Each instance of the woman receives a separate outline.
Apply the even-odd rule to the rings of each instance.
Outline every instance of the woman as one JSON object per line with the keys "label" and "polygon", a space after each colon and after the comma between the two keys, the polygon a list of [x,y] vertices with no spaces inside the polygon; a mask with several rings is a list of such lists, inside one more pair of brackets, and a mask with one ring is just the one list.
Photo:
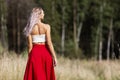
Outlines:
{"label": "woman", "polygon": [[42,8],[33,8],[33,10],[32,11],[29,19],[27,25],[24,30],[24,34],[26,35],[28,42],[28,61],[26,67],[25,73],[24,76],[24,80],[56,80],[54,70],[54,66],[56,66],[57,62],[57,60],[53,45],[51,40],[50,29],[50,25],[46,24],[45,24],[40,20],[44,19],[44,12]]}

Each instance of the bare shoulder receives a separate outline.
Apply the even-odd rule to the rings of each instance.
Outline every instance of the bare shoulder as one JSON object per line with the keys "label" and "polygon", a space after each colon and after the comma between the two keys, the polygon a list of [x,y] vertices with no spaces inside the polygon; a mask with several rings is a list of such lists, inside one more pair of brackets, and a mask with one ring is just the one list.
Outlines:
{"label": "bare shoulder", "polygon": [[50,25],[48,24],[44,24],[47,31],[48,30],[50,29]]}

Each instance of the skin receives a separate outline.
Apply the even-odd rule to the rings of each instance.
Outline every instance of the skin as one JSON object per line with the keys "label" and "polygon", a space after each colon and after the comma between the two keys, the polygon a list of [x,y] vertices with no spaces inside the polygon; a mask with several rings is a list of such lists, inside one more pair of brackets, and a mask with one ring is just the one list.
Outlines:
{"label": "skin", "polygon": [[[37,44],[47,44],[50,51],[52,55],[52,57],[54,61],[53,62],[55,67],[57,64],[57,60],[55,51],[53,45],[51,38],[51,29],[49,24],[45,24],[42,22],[41,21],[43,18],[44,20],[44,11],[42,10],[39,17],[40,19],[39,18],[39,23],[35,25],[34,26],[31,33],[27,38],[28,42],[28,53],[30,53],[30,51],[31,51],[33,46],[32,39],[32,35],[34,35],[45,34],[46,36],[46,42],[44,43],[45,42],[39,43],[34,43]],[[40,32],[39,33],[39,31],[40,31]]]}

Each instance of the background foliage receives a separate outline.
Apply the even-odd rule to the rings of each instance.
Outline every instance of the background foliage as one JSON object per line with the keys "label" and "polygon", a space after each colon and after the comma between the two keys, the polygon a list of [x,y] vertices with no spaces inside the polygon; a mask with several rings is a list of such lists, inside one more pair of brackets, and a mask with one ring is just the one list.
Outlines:
{"label": "background foliage", "polygon": [[26,50],[26,46],[27,44],[25,36],[23,34],[23,30],[27,22],[27,20],[33,7],[34,7],[38,6],[43,8],[45,12],[45,18],[43,22],[44,22],[51,25],[52,30],[51,34],[52,36],[52,40],[57,54],[72,58],[84,58],[105,59],[110,59],[119,58],[120,54],[120,13],[119,15],[120,9],[120,0],[0,0],[0,37],[1,45],[5,48],[1,50],[3,53],[8,50],[9,51],[14,51],[18,54],[22,54],[21,53]]}

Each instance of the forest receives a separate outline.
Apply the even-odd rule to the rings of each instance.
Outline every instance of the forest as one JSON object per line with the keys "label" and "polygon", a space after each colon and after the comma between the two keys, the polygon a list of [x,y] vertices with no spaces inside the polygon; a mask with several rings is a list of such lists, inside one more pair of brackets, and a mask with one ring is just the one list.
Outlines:
{"label": "forest", "polygon": [[0,80],[23,80],[24,73],[28,58],[28,46],[27,39],[23,33],[23,31],[26,25],[32,9],[35,7],[40,7],[44,10],[45,16],[43,22],[50,25],[51,27],[51,34],[53,45],[54,46],[57,57],[58,63],[56,67],[55,68],[56,80],[120,80],[120,0],[0,0]]}
{"label": "forest", "polygon": [[26,38],[23,34],[23,30],[26,25],[31,11],[33,7],[42,7],[45,13],[45,19],[42,21],[45,23],[50,24],[52,30],[51,34],[52,36],[52,40],[57,54],[66,57],[73,58],[102,60],[103,59],[119,59],[120,53],[120,13],[119,15],[120,9],[120,0],[0,0],[0,43],[3,48],[0,53],[4,53],[7,51],[14,51],[17,55],[21,54],[27,49],[27,45]]}

